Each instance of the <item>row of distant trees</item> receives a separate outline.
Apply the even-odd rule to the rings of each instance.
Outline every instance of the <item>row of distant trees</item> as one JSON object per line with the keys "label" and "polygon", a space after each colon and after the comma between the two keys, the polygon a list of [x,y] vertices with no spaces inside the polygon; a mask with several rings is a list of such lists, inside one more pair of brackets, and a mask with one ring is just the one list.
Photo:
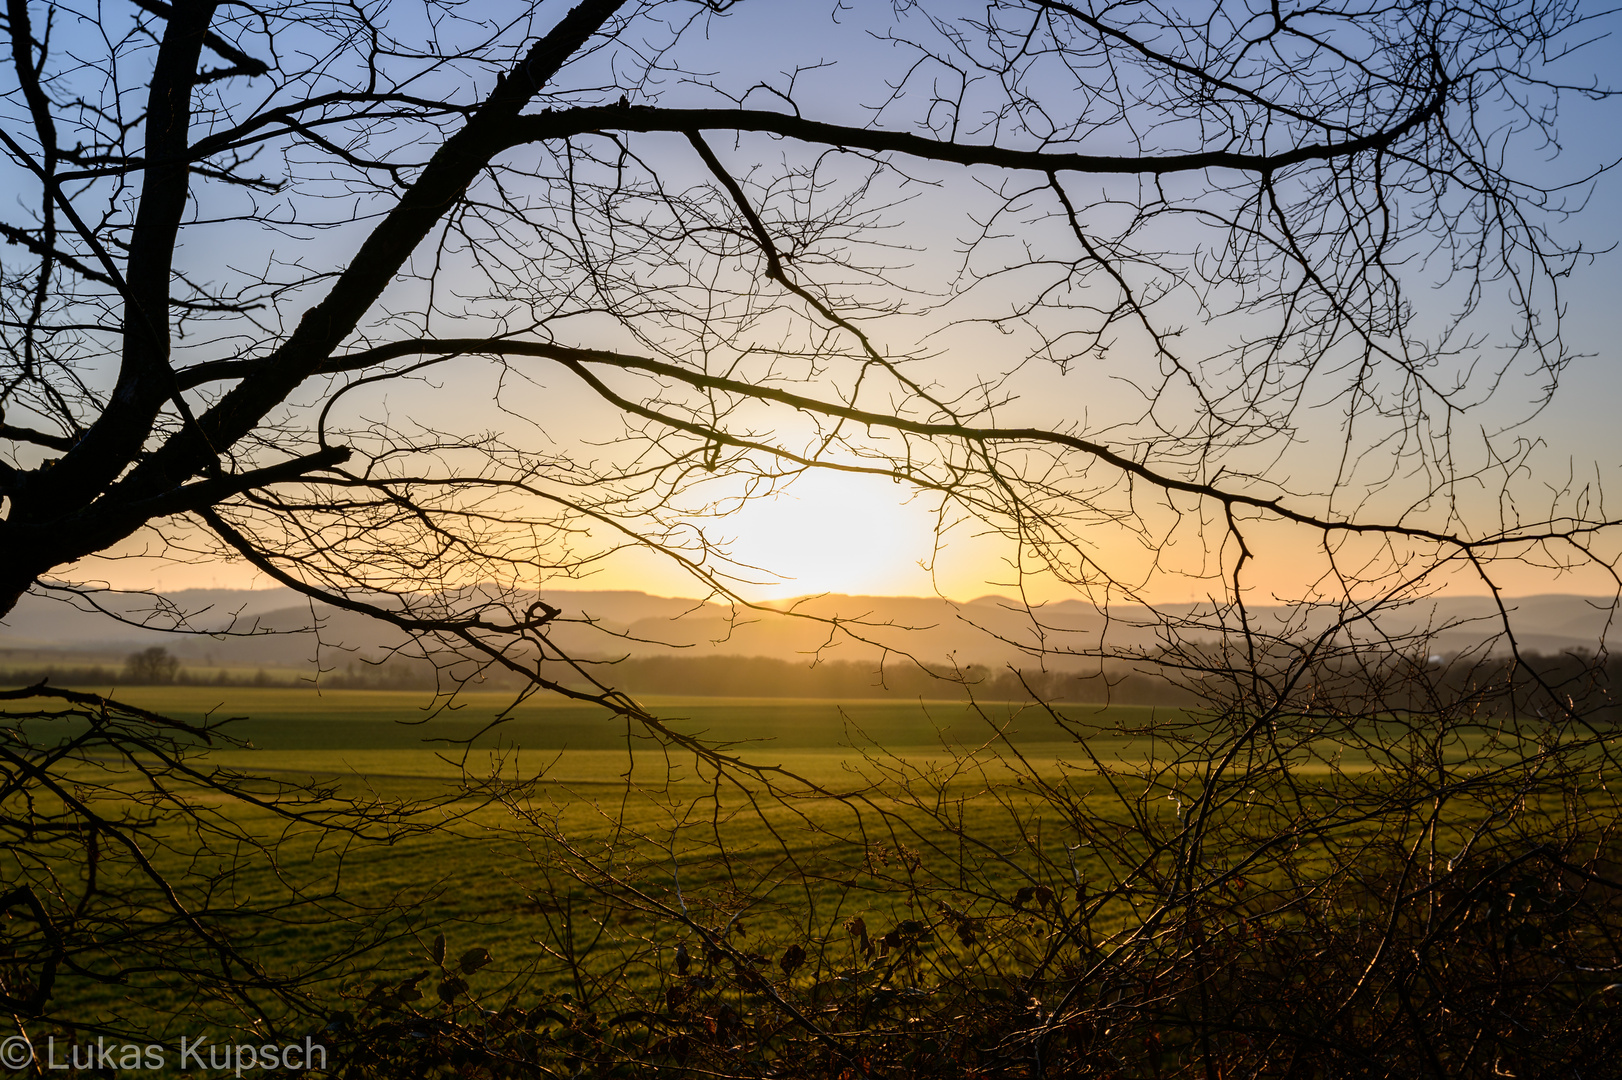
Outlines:
{"label": "row of distant trees", "polygon": [[[632,694],[651,695],[856,699],[881,697],[957,701],[968,691],[981,700],[1107,701],[1122,704],[1193,705],[1196,697],[1163,677],[1124,669],[1079,673],[1073,670],[1031,671],[970,665],[960,671],[896,664],[882,666],[860,661],[795,662],[776,658],[726,655],[701,657],[635,657],[586,664],[585,669],[610,678]],[[282,686],[331,689],[444,691],[460,684],[471,690],[518,690],[522,681],[511,673],[485,670],[472,675],[419,658],[395,657],[383,661],[355,660],[316,675],[301,669],[188,668],[162,645],[130,653],[121,670],[104,665],[47,665],[8,672],[15,683],[78,686]],[[563,672],[548,672],[562,682],[572,682]]]}
{"label": "row of distant trees", "polygon": [[166,647],[154,646],[128,654],[122,669],[102,664],[47,664],[31,667],[10,668],[3,673],[8,680],[23,685],[48,684],[58,686],[151,686],[176,685],[261,686],[298,685],[301,681],[296,673],[256,669],[250,674],[239,670],[220,668],[187,669]]}
{"label": "row of distant trees", "polygon": [[[1083,674],[1072,671],[1022,671],[971,664],[961,672],[897,664],[882,666],[860,661],[797,662],[768,657],[732,656],[628,658],[585,665],[586,670],[606,675],[633,694],[846,699],[881,697],[942,700],[962,698],[965,682],[975,697],[990,700],[1025,700],[1110,701],[1135,704],[1192,704],[1193,696],[1161,677],[1124,670]],[[304,670],[189,667],[162,645],[130,653],[121,670],[104,665],[46,665],[7,672],[14,682],[77,686],[291,686],[333,689],[415,690],[449,689],[465,679],[468,689],[504,690],[520,688],[517,675],[486,670],[473,675],[420,658],[394,657],[383,661],[355,660],[316,675]],[[559,681],[571,681],[559,671]]]}
{"label": "row of distant trees", "polygon": [[627,658],[606,666],[614,683],[640,695],[733,696],[779,698],[829,698],[840,699],[894,697],[907,699],[958,700],[967,692],[982,700],[1108,701],[1123,704],[1193,705],[1196,699],[1184,689],[1159,676],[1116,665],[1100,670],[1028,670],[972,664],[960,670],[895,663],[882,666],[862,661],[828,661],[812,664],[767,657],[721,656],[694,657],[662,656]]}
{"label": "row of distant trees", "polygon": [[[811,664],[759,656],[660,656],[603,661],[582,666],[634,694],[709,697],[948,700],[1076,702],[1195,707],[1221,689],[1207,685],[1216,674],[1191,665],[1178,677],[1116,664],[1085,670],[1027,670],[969,665],[962,670],[841,660]],[[1616,686],[1622,685],[1622,658],[1575,651],[1553,655],[1426,657],[1393,663],[1389,657],[1367,664],[1341,662],[1322,666],[1300,686],[1301,708],[1310,712],[1313,696],[1354,694],[1382,696],[1393,709],[1416,710],[1468,700],[1501,701],[1509,694],[1526,710],[1528,693],[1549,693],[1608,712]],[[423,658],[396,656],[380,661],[357,659],[319,674],[290,669],[188,668],[162,645],[131,652],[121,670],[104,666],[46,666],[7,673],[15,682],[75,686],[237,686],[444,692],[458,686],[482,690],[518,690],[521,684],[516,674],[489,670],[471,672]],[[565,673],[546,671],[547,676],[569,683]],[[1394,696],[1387,682],[1401,682],[1402,692]]]}

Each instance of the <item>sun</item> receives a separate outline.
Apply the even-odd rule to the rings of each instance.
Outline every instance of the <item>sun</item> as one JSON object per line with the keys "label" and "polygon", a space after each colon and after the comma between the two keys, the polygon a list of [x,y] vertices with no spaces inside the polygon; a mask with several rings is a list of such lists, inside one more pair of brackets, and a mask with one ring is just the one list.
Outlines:
{"label": "sun", "polygon": [[727,530],[734,538],[728,549],[737,561],[765,572],[754,576],[759,583],[742,591],[759,600],[828,592],[860,594],[909,595],[931,592],[931,578],[927,569],[935,550],[934,516],[920,499],[909,499],[910,489],[880,478],[818,471],[804,474],[776,495],[751,501],[726,520]]}

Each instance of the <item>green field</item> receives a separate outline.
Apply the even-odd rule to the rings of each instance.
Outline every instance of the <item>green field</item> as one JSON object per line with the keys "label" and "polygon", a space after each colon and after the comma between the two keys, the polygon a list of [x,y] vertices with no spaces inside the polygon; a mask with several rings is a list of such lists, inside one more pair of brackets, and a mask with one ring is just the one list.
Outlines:
{"label": "green field", "polygon": [[[443,747],[455,743],[485,748],[511,744],[531,749],[613,749],[625,746],[626,726],[595,705],[533,699],[508,712],[513,695],[473,691],[450,700],[408,691],[323,691],[287,688],[135,687],[117,691],[121,701],[187,721],[230,721],[226,731],[265,750],[368,750]],[[943,741],[974,745],[994,736],[1001,725],[1019,741],[1065,741],[1062,733],[1042,710],[1003,703],[983,704],[984,716],[951,702],[650,697],[641,703],[678,729],[714,741],[789,749],[829,749],[848,745],[939,746]],[[1138,725],[1181,713],[1174,709],[1127,706],[1104,707],[1067,705],[1065,713],[1081,723]],[[83,687],[104,694],[108,688]]]}
{"label": "green field", "polygon": [[[691,780],[689,763],[653,752],[644,731],[594,705],[534,699],[513,709],[511,695],[471,692],[449,701],[413,691],[316,691],[286,688],[141,687],[119,692],[121,701],[193,724],[209,723],[246,750],[223,740],[206,755],[215,764],[270,773],[348,777],[381,794],[421,796],[424,781],[487,775],[494,767],[509,777],[544,775],[548,783],[597,787],[623,785],[630,769],[639,781]],[[1039,762],[1082,761],[1076,745],[1042,710],[1004,703],[968,705],[928,702],[715,698],[649,698],[642,703],[677,731],[701,738],[749,761],[782,768],[818,783],[850,782],[850,770],[872,757],[900,757],[912,765],[1012,745]],[[1066,709],[1067,717],[1085,726],[1143,727],[1182,714],[1172,708],[1079,706]],[[1088,740],[1094,753],[1111,760],[1153,759],[1154,742],[1111,735]],[[47,744],[76,730],[71,721],[28,725],[29,736]]]}
{"label": "green field", "polygon": [[[426,808],[411,821],[434,827],[377,844],[290,823],[265,808],[204,798],[210,814],[251,836],[274,839],[275,865],[169,824],[146,834],[152,862],[185,891],[235,861],[230,894],[260,901],[312,889],[324,899],[298,901],[248,935],[254,956],[271,969],[320,968],[318,993],[333,999],[424,968],[435,935],[444,933],[452,951],[487,947],[496,960],[471,980],[475,998],[493,1004],[566,991],[585,1000],[660,980],[677,941],[695,939],[673,914],[683,904],[702,926],[748,925],[747,948],[774,957],[792,942],[826,943],[835,957],[854,947],[843,927],[855,916],[877,931],[935,913],[942,897],[978,918],[1008,915],[1008,898],[1021,886],[1118,881],[1124,865],[1096,849],[1070,848],[1078,812],[1142,853],[1176,835],[1184,786],[1199,766],[1149,727],[1201,731],[1201,721],[1174,709],[1070,707],[1068,720],[1094,732],[1083,749],[1040,710],[1010,705],[725,699],[654,699],[644,703],[678,730],[729,746],[727,754],[781,770],[718,780],[713,761],[660,747],[591,706],[530,702],[508,714],[505,696],[469,693],[445,709],[413,692],[178,687],[133,689],[119,695],[127,703],[191,722],[218,723],[245,746],[194,747],[195,765],[327,786],[329,800],[422,800]],[[56,1000],[82,1023],[145,1037],[194,1029],[199,1014],[229,1028],[231,1010],[185,998],[159,974],[111,983],[86,971],[61,975]],[[1367,775],[1367,762],[1315,750],[1310,738],[1291,771],[1306,778],[1294,798],[1316,799],[1336,766]],[[1128,930],[1148,902],[1125,892],[1095,922],[1100,934]],[[141,786],[139,773],[99,758],[72,766],[107,783]],[[26,734],[38,746],[74,734],[85,721],[29,720]],[[1235,803],[1236,828],[1263,831],[1278,814],[1263,801]],[[936,948],[955,963],[994,962],[944,939]],[[1360,844],[1377,826],[1356,825],[1346,838]],[[343,956],[357,939],[372,942],[365,953]],[[1120,771],[1100,777],[1089,755]]]}
{"label": "green field", "polygon": [[[585,934],[602,946],[600,916],[588,884],[557,871],[555,837],[568,837],[592,857],[642,876],[652,893],[667,894],[679,872],[693,904],[707,904],[747,882],[752,944],[839,933],[843,920],[860,915],[877,926],[894,922],[909,900],[877,865],[862,873],[865,851],[948,850],[961,841],[941,834],[896,779],[896,769],[944,769],[979,760],[985,775],[966,774],[941,788],[956,790],[984,840],[1017,850],[1031,822],[988,793],[988,781],[1006,772],[984,746],[1016,746],[1054,773],[1081,757],[1042,712],[998,704],[979,713],[951,704],[720,699],[655,699],[645,703],[679,730],[729,745],[732,755],[785,770],[773,776],[798,795],[783,802],[743,789],[715,788],[713,770],[690,755],[666,755],[593,706],[527,703],[492,727],[511,699],[472,693],[441,709],[418,693],[179,687],[130,689],[119,699],[184,721],[216,723],[250,747],[196,747],[194,763],[289,780],[331,782],[344,798],[433,801],[444,827],[385,845],[343,841],[287,824],[264,809],[222,804],[215,810],[253,835],[280,835],[277,867],[251,865],[235,885],[250,895],[271,895],[286,884],[341,881],[346,902],[357,906],[345,917],[297,919],[255,933],[255,949],[271,967],[338,950],[359,929],[373,931],[384,943],[363,961],[334,965],[331,988],[421,964],[431,937],[443,931],[457,947],[487,946],[497,960],[477,981],[485,986],[553,987],[560,975],[540,975],[562,935]],[[184,1013],[187,1006],[148,984],[133,990],[65,975],[58,990],[90,1021],[134,1033],[155,1023],[152,1007]],[[193,857],[196,840],[179,831],[155,837],[154,860],[179,882],[200,878],[213,864]],[[534,782],[500,804],[461,785],[491,775]],[[784,892],[785,860],[823,869],[838,883]],[[76,732],[75,721],[46,720],[27,724],[30,739],[46,744]],[[1088,721],[1135,725],[1155,718],[1149,708],[1086,712]],[[682,931],[642,912],[639,933],[673,941]],[[572,904],[583,925],[566,928],[558,921]],[[369,927],[366,907],[390,914]],[[1115,739],[1109,756],[1128,751],[1129,740]]]}
{"label": "green field", "polygon": [[[597,706],[536,697],[514,708],[512,695],[477,691],[437,700],[424,692],[348,690],[318,692],[300,688],[134,687],[119,692],[118,700],[190,723],[212,725],[228,738],[209,751],[211,761],[242,768],[410,782],[488,773],[494,761],[509,775],[544,773],[549,781],[618,785],[634,762],[643,780],[674,766],[676,779],[689,778],[683,761],[656,753],[642,728]],[[1189,744],[1168,742],[1166,732],[1180,728],[1197,742],[1204,736],[1193,713],[1169,707],[1070,705],[1060,707],[1068,732],[1046,710],[1027,704],[837,700],[649,697],[640,702],[670,727],[754,763],[779,766],[806,777],[833,783],[855,764],[877,758],[898,758],[912,765],[953,761],[967,754],[982,761],[1016,752],[1033,768],[1087,768],[1092,757],[1117,766],[1152,769],[1180,756]],[[1371,763],[1361,747],[1331,741],[1318,748],[1300,741],[1290,766],[1302,773],[1365,769]],[[55,721],[27,725],[29,738],[48,745],[76,730],[71,722]],[[1505,739],[1485,727],[1442,748],[1454,760],[1474,754],[1483,738]]]}

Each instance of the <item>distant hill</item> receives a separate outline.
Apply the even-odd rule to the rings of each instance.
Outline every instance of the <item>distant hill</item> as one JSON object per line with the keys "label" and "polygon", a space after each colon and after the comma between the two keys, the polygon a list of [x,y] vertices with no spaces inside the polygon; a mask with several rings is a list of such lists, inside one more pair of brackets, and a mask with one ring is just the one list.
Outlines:
{"label": "distant hill", "polygon": [[[1085,660],[1051,661],[1053,651],[1153,650],[1161,639],[1146,608],[1118,607],[1108,617],[1079,600],[1045,605],[1029,613],[1013,601],[990,595],[963,604],[938,598],[827,595],[765,605],[761,610],[620,591],[552,591],[544,595],[563,611],[553,639],[559,646],[589,657],[757,656],[807,663],[819,658],[876,663],[909,655],[932,665],[1033,666],[1045,646],[1052,664],[1085,667]],[[350,612],[314,604],[288,590],[185,590],[163,598],[106,592],[88,598],[31,592],[0,625],[0,651],[44,650],[115,656],[160,643],[189,664],[307,667],[320,653],[324,666],[340,665],[357,654],[375,658],[406,643],[402,635],[387,624]],[[1521,647],[1545,653],[1594,648],[1615,634],[1611,601],[1570,595],[1525,596],[1508,602]],[[1500,631],[1490,598],[1442,598],[1382,617],[1385,632],[1405,634],[1423,627],[1442,628],[1429,646],[1430,652],[1454,652],[1479,646]],[[1291,612],[1277,607],[1251,608],[1253,625],[1273,633],[1288,626],[1294,637],[1321,630],[1322,617],[1290,625]],[[1237,628],[1189,604],[1165,610],[1201,620],[1196,636],[1213,640]]]}

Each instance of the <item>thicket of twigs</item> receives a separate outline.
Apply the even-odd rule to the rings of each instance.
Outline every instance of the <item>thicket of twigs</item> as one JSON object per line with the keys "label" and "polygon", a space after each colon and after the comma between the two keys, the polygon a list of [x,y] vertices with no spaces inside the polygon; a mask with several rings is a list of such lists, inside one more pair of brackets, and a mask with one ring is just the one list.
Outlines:
{"label": "thicket of twigs", "polygon": [[[312,1016],[333,971],[360,963],[409,925],[409,911],[397,902],[359,900],[342,872],[346,850],[450,826],[476,803],[461,789],[417,803],[359,796],[328,780],[234,769],[206,758],[209,749],[243,749],[223,715],[190,724],[90,693],[39,685],[0,692],[0,1000],[18,1037],[31,1040],[43,1070],[48,1038],[149,1040],[168,1014],[179,1012],[195,1022],[192,1030],[251,1028],[264,1016]],[[274,948],[276,942],[298,942],[292,962]],[[337,937],[323,932],[335,924],[350,931]]]}
{"label": "thicket of twigs", "polygon": [[[1613,1077],[1622,1031],[1622,872],[1612,843],[1617,820],[1607,694],[1593,665],[1571,660],[1534,670],[1496,661],[1453,672],[1395,660],[1340,683],[1320,670],[1300,700],[1242,698],[1137,730],[1074,727],[1073,770],[1056,770],[992,740],[996,755],[922,767],[875,753],[858,783],[839,794],[709,757],[718,794],[672,811],[668,830],[627,830],[597,842],[557,830],[541,803],[511,802],[536,855],[527,877],[538,909],[556,913],[548,965],[490,985],[439,953],[402,980],[373,983],[331,1019],[349,1077],[639,1075],[754,1077],[1030,1076],[1167,1077]],[[752,797],[732,779],[776,797],[772,840],[743,848],[735,839]],[[1102,757],[1111,739],[1154,737],[1163,747],[1149,763]],[[1371,685],[1405,698],[1394,707],[1369,696]]]}
{"label": "thicket of twigs", "polygon": [[[1240,669],[1209,644],[1160,654],[1208,704],[1112,726],[1054,705],[1032,705],[1075,739],[1063,766],[1025,757],[988,722],[986,746],[928,763],[871,752],[847,786],[816,785],[667,732],[664,744],[716,782],[708,797],[627,785],[627,797],[669,803],[664,827],[625,817],[596,834],[564,831],[532,787],[483,790],[506,807],[500,834],[524,839],[533,862],[513,869],[549,928],[547,960],[519,971],[439,939],[420,969],[367,972],[377,946],[410,922],[409,911],[352,904],[333,880],[288,864],[290,848],[221,809],[246,803],[344,843],[448,826],[417,807],[346,801],[332,788],[275,782],[192,763],[192,753],[223,735],[84,694],[38,687],[5,695],[43,707],[7,720],[4,849],[12,873],[0,991],[26,1031],[100,1031],[51,1000],[59,971],[113,986],[160,970],[217,1023],[251,1030],[269,1004],[279,1030],[320,1031],[338,1076],[627,1076],[1609,1076],[1622,1030],[1622,869],[1616,858],[1611,664],[1579,655],[1525,662],[1316,651],[1275,642]],[[354,928],[343,948],[284,968],[266,965],[252,942],[314,921]],[[153,862],[183,848],[190,871],[175,880]]]}
{"label": "thicket of twigs", "polygon": [[[162,983],[190,1014],[253,1035],[327,1031],[344,1075],[1034,1076],[1578,1076],[1614,1074],[1618,872],[1609,660],[1522,656],[1501,609],[1502,650],[1438,665],[1409,611],[1448,588],[1490,594],[1550,581],[1617,594],[1620,531],[1600,483],[1613,463],[1541,445],[1561,376],[1579,357],[1562,332],[1572,280],[1607,242],[1576,215],[1614,164],[1559,119],[1613,95],[1591,60],[1615,15],[1580,3],[1092,5],[1057,0],[836,4],[785,34],[784,6],[705,0],[82,5],[9,0],[0,81],[5,257],[0,289],[0,618],[37,590],[94,604],[97,560],[237,561],[310,601],[384,622],[456,687],[482,677],[600,707],[631,743],[708,784],[627,785],[595,830],[563,829],[535,785],[474,781],[435,804],[404,806],[233,772],[192,756],[219,733],[48,686],[12,692],[0,743],[0,996],[21,1038],[118,1026],[52,992],[62,976],[127,993]],[[923,758],[873,754],[837,789],[680,732],[640,706],[542,594],[633,552],[655,552],[745,618],[754,558],[724,538],[728,515],[812,472],[898,484],[934,521],[923,559],[939,574],[959,539],[989,542],[1022,597],[1055,587],[1115,621],[1131,610],[1158,649],[1132,654],[1031,621],[1032,669],[1079,660],[1140,666],[1193,704],[1102,728],[1036,674],[1018,686],[1068,752],[1062,764],[1026,759],[988,714],[985,746]],[[479,954],[434,947],[420,972],[364,971],[412,925],[409,902],[358,905],[342,888],[346,845],[446,829],[471,807],[529,885],[547,959],[496,982]],[[263,947],[318,925],[352,931],[320,955],[282,963]],[[834,644],[878,629],[860,619],[804,612]],[[153,599],[149,629],[187,630],[190,613]],[[851,502],[842,545],[884,528]],[[614,654],[625,639],[586,615],[574,625]],[[1021,680],[1000,674],[960,688],[983,699]],[[1143,606],[1186,587],[1209,605]],[[1284,611],[1259,621],[1250,600],[1274,592]]]}
{"label": "thicket of twigs", "polygon": [[1405,876],[1400,853],[1331,890],[1306,886],[1220,891],[1182,903],[1142,940],[1122,949],[1091,929],[1100,903],[1074,891],[1026,887],[1004,896],[979,896],[970,917],[939,901],[934,913],[873,929],[853,920],[812,938],[774,942],[760,950],[714,940],[694,960],[642,957],[659,974],[639,993],[541,995],[477,1008],[454,975],[406,979],[333,1021],[348,1076],[498,1075],[842,1076],[1386,1076],[1391,1077],[1614,1076],[1622,1016],[1613,975],[1620,885],[1550,848],[1533,847],[1515,856],[1495,851],[1445,875]]}
{"label": "thicket of twigs", "polygon": [[[710,791],[628,779],[620,799],[658,812],[608,814],[598,830],[565,829],[541,788],[520,784],[465,787],[428,806],[352,799],[330,785],[268,781],[194,760],[226,736],[89,695],[43,687],[7,692],[3,848],[10,874],[0,984],[6,1007],[30,1035],[131,1032],[52,997],[58,973],[114,988],[154,976],[219,1028],[319,1035],[336,1076],[749,1076],[1453,1077],[1614,1075],[1622,1015],[1622,866],[1616,856],[1613,663],[1587,656],[1453,658],[1276,640],[1235,658],[1209,642],[1155,654],[1153,662],[1205,702],[1203,708],[1112,714],[1033,701],[1029,715],[1073,740],[1062,758],[1026,756],[987,710],[985,743],[926,761],[870,749],[844,785],[818,784],[670,730],[626,700],[627,714]],[[526,889],[546,959],[518,964],[480,948],[476,927],[450,927],[417,966],[376,968],[379,946],[426,927],[399,903],[357,904],[341,885],[344,848],[449,827],[479,805],[489,809],[467,841],[517,842],[530,854],[507,875]],[[264,942],[319,925],[352,931],[318,955],[267,963]],[[178,877],[156,865],[179,854],[188,870]],[[247,805],[265,812],[258,826],[230,810]]]}

